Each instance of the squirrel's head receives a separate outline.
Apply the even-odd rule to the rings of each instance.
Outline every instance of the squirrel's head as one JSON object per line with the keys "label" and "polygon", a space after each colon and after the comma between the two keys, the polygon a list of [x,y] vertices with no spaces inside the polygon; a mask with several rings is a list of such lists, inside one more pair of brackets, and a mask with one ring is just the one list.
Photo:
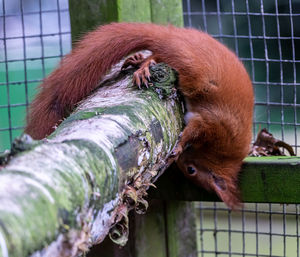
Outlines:
{"label": "squirrel's head", "polygon": [[231,159],[230,157],[226,158],[218,156],[216,152],[205,151],[204,147],[199,148],[194,145],[190,145],[180,153],[176,161],[177,165],[187,178],[197,185],[198,185],[209,191],[214,191],[229,208],[235,209],[241,206],[240,195],[238,188],[237,178],[242,162],[240,159]]}

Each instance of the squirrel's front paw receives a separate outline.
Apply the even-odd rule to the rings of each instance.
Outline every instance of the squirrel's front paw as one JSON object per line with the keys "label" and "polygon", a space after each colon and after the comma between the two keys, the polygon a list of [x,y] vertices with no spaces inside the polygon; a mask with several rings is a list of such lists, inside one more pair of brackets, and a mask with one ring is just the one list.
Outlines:
{"label": "squirrel's front paw", "polygon": [[123,70],[130,66],[135,67],[140,67],[141,64],[145,61],[145,57],[141,53],[137,53],[132,56],[128,57],[124,62],[121,68],[121,70]]}
{"label": "squirrel's front paw", "polygon": [[148,57],[143,63],[138,70],[136,70],[133,74],[133,83],[139,87],[140,89],[142,84],[146,86],[148,88],[149,83],[151,75],[150,72],[150,66],[155,65],[156,63],[154,59]]}

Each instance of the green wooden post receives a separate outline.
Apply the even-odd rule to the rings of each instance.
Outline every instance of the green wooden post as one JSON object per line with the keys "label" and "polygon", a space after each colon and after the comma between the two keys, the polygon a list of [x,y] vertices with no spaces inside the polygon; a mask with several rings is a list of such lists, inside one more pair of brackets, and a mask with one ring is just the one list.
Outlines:
{"label": "green wooden post", "polygon": [[196,257],[197,255],[196,225],[194,203],[190,202],[176,201],[167,201],[167,228],[168,248],[169,256],[174,257],[181,257],[185,256],[190,257]]}
{"label": "green wooden post", "polygon": [[150,0],[151,2],[151,18],[153,23],[168,25],[166,24],[172,24],[179,27],[183,27],[183,17],[182,0]]}
{"label": "green wooden post", "polygon": [[72,37],[72,42],[77,41],[85,33],[95,28],[99,25],[105,24],[113,22],[151,22],[151,11],[150,4],[149,0],[108,0],[69,0],[69,8],[71,25]]}
{"label": "green wooden post", "polygon": [[137,0],[139,1],[133,0],[117,0],[118,4],[117,6],[118,10],[118,22],[151,22],[151,9],[149,0]]}
{"label": "green wooden post", "polygon": [[112,22],[118,20],[117,5],[117,0],[108,0],[110,1],[102,0],[69,0],[69,9],[71,26],[72,36],[72,41],[73,43],[80,39],[83,34],[93,29],[98,25]]}
{"label": "green wooden post", "polygon": [[134,257],[168,257],[168,239],[166,219],[166,202],[159,200],[152,200],[149,204],[149,208],[147,211],[146,215],[142,215],[134,214],[134,221],[133,230],[131,231],[132,235],[131,240],[133,240],[132,245],[134,244]]}
{"label": "green wooden post", "polygon": [[72,42],[77,41],[85,32],[89,31],[99,25],[114,22],[151,22],[161,24],[172,24],[178,26],[183,26],[183,17],[182,4],[181,0],[108,0],[69,0],[69,6],[72,35]]}

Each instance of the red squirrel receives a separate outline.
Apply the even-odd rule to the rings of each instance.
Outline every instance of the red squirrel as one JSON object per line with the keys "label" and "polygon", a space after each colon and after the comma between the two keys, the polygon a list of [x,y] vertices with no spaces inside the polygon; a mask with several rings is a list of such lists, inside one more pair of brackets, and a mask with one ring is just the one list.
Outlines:
{"label": "red squirrel", "polygon": [[141,56],[136,55],[125,62],[124,66],[140,64],[139,68],[134,74],[134,82],[138,85],[147,84],[149,73],[149,65],[155,62],[164,62],[177,71],[179,75],[178,88],[184,98],[187,110],[185,116],[186,126],[176,147],[172,153],[172,157],[184,174],[194,182],[208,190],[214,191],[231,209],[240,206],[240,195],[237,183],[238,174],[243,160],[248,155],[252,133],[252,121],[254,101],[252,84],[243,65],[233,52],[204,32],[189,28],[181,28],[151,24],[133,23],[113,23],[108,25],[101,26],[86,35],[69,54],[63,58],[58,68],[51,73],[40,86],[40,91],[31,104],[25,131],[35,139],[41,139],[50,134],[54,129],[72,110],[77,103],[90,94],[110,68],[124,57],[137,51],[144,50],[152,50],[152,55],[143,60]]}

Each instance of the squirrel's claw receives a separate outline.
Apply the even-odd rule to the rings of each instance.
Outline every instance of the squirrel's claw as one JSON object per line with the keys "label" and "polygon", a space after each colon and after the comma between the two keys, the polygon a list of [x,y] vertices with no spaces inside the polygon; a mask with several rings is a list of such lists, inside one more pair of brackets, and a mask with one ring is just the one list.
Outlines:
{"label": "squirrel's claw", "polygon": [[149,70],[149,66],[146,66],[142,65],[138,70],[134,72],[133,76],[133,80],[134,84],[138,86],[140,89],[141,83],[144,85],[148,88],[149,87],[149,83],[148,82],[150,79],[151,75]]}
{"label": "squirrel's claw", "polygon": [[138,67],[144,62],[145,58],[142,53],[137,53],[132,56],[128,57],[124,62],[121,68],[121,70],[123,70],[130,66],[134,67]]}

